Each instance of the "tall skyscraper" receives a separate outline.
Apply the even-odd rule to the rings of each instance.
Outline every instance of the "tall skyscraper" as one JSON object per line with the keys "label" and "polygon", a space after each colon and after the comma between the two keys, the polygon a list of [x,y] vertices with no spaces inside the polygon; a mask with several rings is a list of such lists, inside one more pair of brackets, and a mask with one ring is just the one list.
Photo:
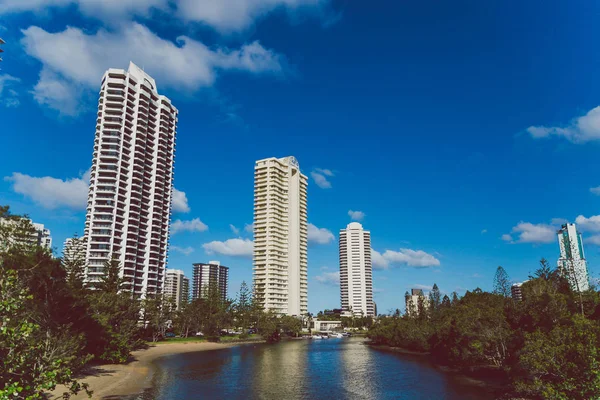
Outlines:
{"label": "tall skyscraper", "polygon": [[120,262],[122,276],[126,282],[124,288],[134,292],[135,296],[143,298],[161,292],[164,283],[169,235],[176,128],[178,117],[178,111],[165,96],[158,94],[155,80],[131,62],[128,70],[110,69],[104,74],[101,85],[88,199],[85,234],[87,238],[86,261],[86,282],[92,285],[104,274],[103,264],[113,256]]}
{"label": "tall skyscraper", "polygon": [[193,274],[192,299],[206,297],[208,288],[211,284],[216,285],[223,300],[227,300],[228,292],[228,274],[229,268],[221,265],[219,261],[209,261],[209,263],[197,263],[193,264]]}
{"label": "tall skyscraper", "polygon": [[575,224],[563,224],[558,233],[558,239],[560,250],[560,256],[558,260],[558,268],[567,278],[573,291],[585,291],[589,289],[589,283],[587,267],[587,263],[584,252],[581,234],[577,230]]}
{"label": "tall skyscraper", "polygon": [[254,212],[253,290],[256,301],[266,309],[280,314],[301,316],[308,312],[307,253],[307,194],[308,178],[302,174],[297,160],[292,156],[283,158],[270,158],[257,161],[255,165]]}
{"label": "tall skyscraper", "polygon": [[371,249],[370,232],[364,230],[361,224],[357,222],[353,222],[348,224],[346,229],[340,230],[339,241],[340,283],[341,306],[344,313],[350,313],[356,316],[375,316],[373,299]]}
{"label": "tall skyscraper", "polygon": [[189,279],[185,276],[184,271],[175,269],[167,269],[164,290],[164,295],[174,300],[179,310],[183,301],[189,300]]}

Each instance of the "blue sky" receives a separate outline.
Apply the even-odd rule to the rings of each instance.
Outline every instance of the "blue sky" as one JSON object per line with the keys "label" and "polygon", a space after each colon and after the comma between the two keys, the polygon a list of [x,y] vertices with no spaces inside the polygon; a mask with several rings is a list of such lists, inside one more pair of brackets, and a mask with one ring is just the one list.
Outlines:
{"label": "blue sky", "polygon": [[514,281],[526,279],[542,256],[555,263],[559,251],[554,232],[562,219],[580,222],[592,278],[600,274],[600,105],[600,25],[596,23],[600,5],[585,0],[512,2],[498,1],[412,1],[242,0],[128,0],[96,2],[89,0],[0,0],[0,36],[7,41],[0,69],[0,130],[4,146],[0,170],[0,202],[50,228],[59,253],[64,239],[83,230],[87,183],[84,176],[91,163],[98,89],[103,71],[109,67],[125,69],[130,58],[156,78],[159,91],[170,97],[180,111],[175,170],[175,226],[168,266],[191,272],[191,263],[217,259],[230,267],[230,295],[234,295],[242,280],[251,281],[251,236],[244,227],[252,222],[253,161],[268,157],[296,156],[304,173],[309,175],[309,221],[312,225],[309,250],[309,311],[339,306],[337,233],[355,218],[371,231],[375,253],[374,294],[380,313],[403,305],[403,293],[411,287],[430,287],[435,281],[445,293],[479,287],[490,290],[496,266],[503,265]]}

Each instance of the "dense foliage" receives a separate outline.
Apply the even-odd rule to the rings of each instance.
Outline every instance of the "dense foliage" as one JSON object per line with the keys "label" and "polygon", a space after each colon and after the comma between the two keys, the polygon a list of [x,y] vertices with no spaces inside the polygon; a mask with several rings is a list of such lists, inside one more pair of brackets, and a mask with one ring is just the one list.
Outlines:
{"label": "dense foliage", "polygon": [[452,300],[446,296],[438,302],[439,294],[432,291],[429,298],[429,308],[412,317],[395,315],[382,318],[368,333],[373,343],[399,347],[409,350],[430,353],[435,362],[464,371],[491,371],[503,375],[510,383],[513,394],[531,398],[554,399],[600,399],[600,354],[598,350],[600,343],[600,295],[593,289],[581,294],[572,292],[567,280],[542,260],[539,269],[522,287],[522,301],[510,298],[509,278],[503,268],[498,268],[495,278],[493,294],[477,289],[467,292],[461,299],[454,295]]}
{"label": "dense foliage", "polygon": [[216,286],[210,286],[204,298],[182,303],[178,309],[172,300],[161,295],[141,300],[134,298],[131,293],[123,289],[124,282],[119,273],[121,266],[116,258],[105,263],[103,276],[100,281],[88,284],[84,283],[85,257],[79,252],[69,252],[61,259],[54,258],[50,250],[39,247],[31,239],[36,232],[28,219],[10,214],[8,207],[0,207],[0,400],[20,398],[29,399],[42,398],[44,392],[53,390],[60,385],[66,386],[65,397],[84,391],[91,395],[86,385],[72,378],[90,361],[117,363],[125,363],[130,359],[132,350],[145,346],[146,341],[155,342],[176,334],[185,337],[200,334],[210,340],[218,340],[225,331],[241,333],[240,338],[244,339],[251,332],[260,334],[269,341],[278,341],[282,334],[294,336],[301,331],[301,321],[295,318],[278,316],[263,311],[253,300],[247,285],[243,283],[236,300],[224,300]]}

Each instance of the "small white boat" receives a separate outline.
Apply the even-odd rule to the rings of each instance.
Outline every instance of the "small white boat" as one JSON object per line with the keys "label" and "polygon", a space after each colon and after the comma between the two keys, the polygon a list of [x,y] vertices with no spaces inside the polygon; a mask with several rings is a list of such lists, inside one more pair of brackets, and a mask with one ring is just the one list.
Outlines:
{"label": "small white boat", "polygon": [[338,333],[334,336],[337,338],[344,338],[344,335],[340,333]]}
{"label": "small white boat", "polygon": [[323,339],[323,337],[319,335],[314,335],[313,334],[312,339]]}

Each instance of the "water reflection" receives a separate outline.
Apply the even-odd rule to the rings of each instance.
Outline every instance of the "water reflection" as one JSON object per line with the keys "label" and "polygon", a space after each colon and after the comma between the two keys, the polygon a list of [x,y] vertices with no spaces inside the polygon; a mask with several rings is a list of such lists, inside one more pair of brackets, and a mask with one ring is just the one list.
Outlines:
{"label": "water reflection", "polygon": [[413,359],[393,353],[380,352],[363,345],[361,339],[331,339],[318,341],[296,340],[273,345],[250,345],[215,351],[176,355],[157,360],[158,371],[153,378],[153,388],[140,395],[128,397],[130,400],[177,399],[274,399],[278,400],[299,399],[391,399],[482,400],[490,396],[459,384],[451,377],[433,368],[421,359]]}

